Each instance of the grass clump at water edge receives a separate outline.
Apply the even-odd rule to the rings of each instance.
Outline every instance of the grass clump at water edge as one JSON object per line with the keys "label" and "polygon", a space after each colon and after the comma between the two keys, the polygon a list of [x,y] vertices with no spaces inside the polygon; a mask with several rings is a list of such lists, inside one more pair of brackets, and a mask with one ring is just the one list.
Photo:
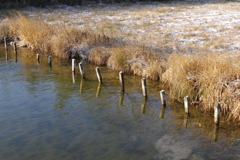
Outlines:
{"label": "grass clump at water edge", "polygon": [[240,73],[239,69],[240,65],[239,63],[240,57],[236,57],[232,58],[227,55],[221,54],[194,55],[189,54],[183,55],[174,55],[174,54],[169,57],[168,63],[168,67],[167,71],[163,75],[163,81],[169,84],[170,88],[170,95],[179,101],[183,100],[183,97],[187,95],[189,96],[192,102],[200,102],[199,108],[200,107],[202,111],[212,111],[217,101],[221,103],[221,109],[224,114],[228,116],[229,119],[234,119],[240,121],[240,98],[240,81],[239,77]]}

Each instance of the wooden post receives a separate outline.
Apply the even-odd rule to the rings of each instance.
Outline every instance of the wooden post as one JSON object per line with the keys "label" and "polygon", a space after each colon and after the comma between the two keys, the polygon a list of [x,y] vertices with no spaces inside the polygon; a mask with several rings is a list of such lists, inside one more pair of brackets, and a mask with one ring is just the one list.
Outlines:
{"label": "wooden post", "polygon": [[48,64],[51,65],[52,65],[52,56],[50,54],[48,57]]}
{"label": "wooden post", "polygon": [[16,42],[13,43],[14,51],[16,53],[17,53],[17,49]]}
{"label": "wooden post", "polygon": [[72,59],[72,72],[75,72],[75,59]]}
{"label": "wooden post", "polygon": [[80,62],[79,65],[80,75],[81,73],[82,78],[85,78],[84,73],[83,67],[82,66],[82,62]]}
{"label": "wooden post", "polygon": [[36,55],[38,62],[40,58],[40,54],[37,54],[38,55]]}
{"label": "wooden post", "polygon": [[184,103],[185,113],[188,114],[189,112],[188,100],[188,96],[185,96],[184,99]]}
{"label": "wooden post", "polygon": [[122,89],[123,92],[124,90],[124,78],[122,70],[120,73],[119,71],[119,78]]}
{"label": "wooden post", "polygon": [[6,37],[4,37],[4,42],[6,51],[8,49]]}
{"label": "wooden post", "polygon": [[164,98],[165,94],[165,92],[166,91],[162,90],[160,92],[160,97],[162,106],[166,106],[166,102]]}
{"label": "wooden post", "polygon": [[96,67],[96,72],[99,83],[102,83],[102,76],[101,76],[99,67]]}
{"label": "wooden post", "polygon": [[40,59],[40,54],[37,54],[37,60],[39,63]]}
{"label": "wooden post", "polygon": [[147,97],[147,93],[146,84],[146,78],[142,78],[142,88],[143,96],[146,97]]}
{"label": "wooden post", "polygon": [[214,123],[217,125],[219,125],[220,115],[220,110],[221,106],[219,102],[215,105],[214,110]]}

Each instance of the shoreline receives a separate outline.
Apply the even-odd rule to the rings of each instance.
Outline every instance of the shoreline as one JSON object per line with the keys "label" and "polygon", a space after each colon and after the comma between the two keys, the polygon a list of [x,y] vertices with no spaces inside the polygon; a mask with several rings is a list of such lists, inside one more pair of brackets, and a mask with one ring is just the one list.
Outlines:
{"label": "shoreline", "polygon": [[[160,80],[169,85],[171,91],[170,95],[174,100],[183,101],[184,96],[188,95],[193,103],[197,101],[201,104],[199,108],[204,107],[202,110],[212,112],[215,103],[220,101],[224,113],[229,115],[229,120],[233,120],[240,121],[240,109],[238,102],[239,91],[238,86],[239,77],[238,52],[237,34],[233,37],[225,39],[222,35],[232,33],[238,26],[238,21],[232,13],[236,13],[233,8],[234,3],[229,1],[228,6],[224,4],[210,4],[203,6],[180,6],[172,7],[160,5],[151,6],[147,5],[140,9],[135,10],[123,9],[113,10],[106,11],[106,8],[91,11],[81,10],[71,7],[58,13],[66,14],[65,19],[61,19],[57,13],[57,9],[53,9],[48,16],[53,18],[51,21],[46,21],[48,12],[39,13],[40,20],[35,20],[36,16],[29,15],[29,19],[19,13],[20,19],[7,19],[11,24],[11,32],[16,34],[24,42],[23,44],[34,50],[49,53],[61,57],[65,57],[66,52],[70,55],[88,56],[91,63],[99,65],[107,65],[110,69],[140,76],[155,80]],[[218,19],[212,19],[221,14],[220,9],[227,9],[229,6],[232,12],[228,12],[228,16],[232,15],[232,24],[233,30],[224,27],[226,14],[222,18],[222,23],[218,22],[218,26],[214,26]],[[201,19],[193,16],[196,15],[202,16],[202,19],[208,21],[203,25],[191,25],[190,27],[185,23],[183,23],[184,28],[179,27],[181,16],[189,19],[186,15],[192,16],[192,18],[189,22],[194,21],[201,22]],[[207,10],[214,7],[216,12],[210,11],[212,17],[203,19],[204,11],[202,7]],[[77,21],[76,15],[80,15],[85,13],[86,18],[79,24],[73,24],[73,21]],[[154,28],[158,22],[153,20],[155,18],[164,23],[160,26],[165,27],[156,34],[156,30],[162,27]],[[111,23],[110,19],[119,21],[115,24]],[[170,27],[168,32],[164,33],[166,27]],[[148,23],[139,23],[144,21],[144,16]],[[94,17],[86,23],[87,18]],[[90,29],[92,24],[96,30]],[[174,27],[178,28],[182,31],[174,30]],[[72,22],[68,17],[73,16]],[[215,21],[208,22],[209,18]],[[76,12],[76,14],[67,14],[68,13]],[[193,15],[191,11],[197,11]],[[199,28],[203,32],[197,32]],[[167,15],[165,18],[161,15]],[[174,21],[175,25],[170,23]],[[164,26],[165,23],[170,26]],[[36,28],[36,23],[39,28]],[[96,22],[97,19],[101,21]]]}

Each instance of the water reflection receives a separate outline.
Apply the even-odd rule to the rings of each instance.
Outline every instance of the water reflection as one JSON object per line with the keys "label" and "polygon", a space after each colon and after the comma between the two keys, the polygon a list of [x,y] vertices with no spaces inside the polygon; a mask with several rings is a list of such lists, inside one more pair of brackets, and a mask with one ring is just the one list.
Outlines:
{"label": "water reflection", "polygon": [[83,83],[83,78],[81,78],[80,83],[80,85],[79,92],[82,93]]}
{"label": "water reflection", "polygon": [[100,96],[101,88],[102,84],[100,83],[98,83],[97,92],[96,93],[96,97],[99,97]]}
{"label": "water reflection", "polygon": [[143,114],[147,113],[146,112],[146,108],[147,98],[146,96],[142,98],[141,112]]}
{"label": "water reflection", "polygon": [[[0,102],[1,110],[0,115],[1,127],[0,134],[1,140],[0,147],[2,148],[0,159],[32,159],[79,159],[83,160],[94,159],[112,159],[116,160],[129,159],[136,159],[140,160],[153,159],[208,159],[208,157],[228,159],[230,157],[238,158],[240,144],[238,140],[240,132],[237,127],[220,129],[221,138],[218,138],[219,129],[213,127],[213,123],[209,123],[209,115],[204,116],[201,112],[192,110],[190,117],[184,117],[185,113],[181,104],[169,102],[166,107],[162,106],[159,114],[159,91],[154,92],[157,85],[148,88],[148,100],[137,91],[139,87],[138,83],[140,78],[136,77],[126,76],[125,80],[125,92],[119,93],[119,86],[118,79],[112,78],[117,76],[117,72],[114,76],[112,72],[108,73],[107,69],[101,68],[104,77],[109,77],[103,87],[96,81],[94,69],[96,66],[84,66],[88,79],[86,80],[81,79],[79,86],[72,82],[70,66],[66,61],[58,60],[54,58],[52,71],[50,73],[47,65],[47,58],[41,60],[41,64],[37,65],[35,56],[29,57],[19,54],[19,63],[15,64],[10,63],[6,65],[5,60],[6,54],[3,50],[0,54],[0,97]],[[13,62],[14,58],[14,54],[9,54],[8,58],[8,62]],[[149,105],[148,110],[146,113],[146,105]],[[129,107],[120,107],[124,104]],[[11,101],[8,100],[13,97]]]}
{"label": "water reflection", "polygon": [[74,85],[76,81],[75,80],[75,74],[76,73],[72,72],[72,80]]}
{"label": "water reflection", "polygon": [[187,128],[188,122],[188,118],[189,114],[185,114],[184,116],[183,125],[184,128]]}
{"label": "water reflection", "polygon": [[215,124],[214,126],[213,135],[213,141],[216,142],[218,141],[219,130],[219,126]]}
{"label": "water reflection", "polygon": [[14,53],[14,56],[15,54],[14,59],[15,63],[19,62],[18,61],[18,55],[16,50]]}
{"label": "water reflection", "polygon": [[123,105],[124,95],[124,91],[121,91],[119,99],[119,106],[122,107]]}
{"label": "water reflection", "polygon": [[164,119],[165,112],[166,108],[166,105],[162,105],[159,116],[159,119]]}
{"label": "water reflection", "polygon": [[[187,159],[191,153],[194,147],[195,147],[194,143],[191,142],[191,140],[186,140],[183,138],[178,138],[178,136],[164,135],[163,137],[156,142],[155,147],[158,152],[159,152],[155,158],[159,159],[160,160],[170,159],[173,160]],[[182,136],[185,137],[186,139],[186,136]]]}

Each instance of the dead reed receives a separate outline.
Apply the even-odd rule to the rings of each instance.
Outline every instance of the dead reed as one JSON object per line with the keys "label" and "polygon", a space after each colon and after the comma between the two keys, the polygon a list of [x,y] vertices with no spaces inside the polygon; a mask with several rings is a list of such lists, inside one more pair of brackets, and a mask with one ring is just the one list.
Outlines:
{"label": "dead reed", "polygon": [[[8,20],[10,30],[10,34],[16,36],[20,41],[17,43],[21,46],[26,46],[32,50],[41,52],[46,53],[51,53],[56,56],[60,57],[65,58],[73,56],[80,56],[80,52],[84,52],[85,46],[91,46],[95,41],[95,36],[86,31],[63,24],[57,25],[50,25],[41,21],[28,17],[24,15],[19,12],[14,12]],[[98,43],[100,43],[101,40],[98,40]],[[81,46],[78,45],[81,44]]]}

